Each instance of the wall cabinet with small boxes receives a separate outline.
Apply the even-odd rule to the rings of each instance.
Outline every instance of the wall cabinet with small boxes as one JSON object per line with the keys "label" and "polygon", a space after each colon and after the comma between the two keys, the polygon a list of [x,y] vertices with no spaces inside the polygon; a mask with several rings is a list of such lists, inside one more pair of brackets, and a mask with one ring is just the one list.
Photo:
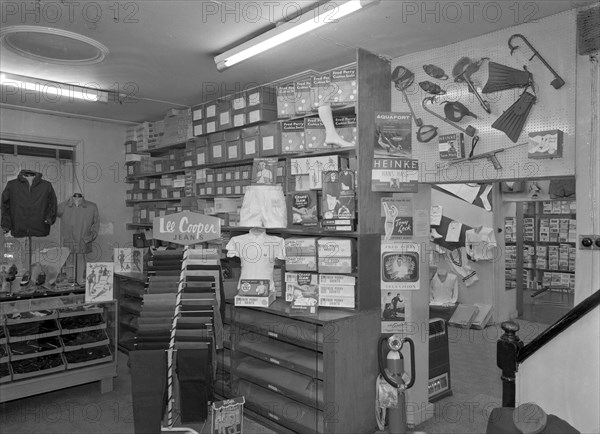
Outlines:
{"label": "wall cabinet with small boxes", "polygon": [[517,309],[524,319],[551,324],[573,307],[575,282],[575,268],[577,232],[576,223],[576,204],[574,200],[552,200],[554,201],[516,202],[516,216],[505,218],[505,233],[506,255],[505,278],[507,289],[517,288]]}

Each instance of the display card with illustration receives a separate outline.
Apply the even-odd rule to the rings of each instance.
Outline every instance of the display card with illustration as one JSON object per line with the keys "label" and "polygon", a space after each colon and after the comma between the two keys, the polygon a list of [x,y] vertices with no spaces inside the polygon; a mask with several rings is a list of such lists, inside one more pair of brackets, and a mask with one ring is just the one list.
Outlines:
{"label": "display card with illustration", "polygon": [[276,183],[277,167],[278,162],[277,158],[255,158],[253,164],[252,176],[251,180],[251,184],[256,185],[273,185]]}
{"label": "display card with illustration", "polygon": [[381,333],[396,333],[405,331],[404,328],[407,320],[407,313],[410,309],[411,295],[411,291],[393,290],[383,290],[381,293]]}
{"label": "display card with illustration", "polygon": [[144,249],[138,248],[114,248],[114,271],[117,273],[143,273],[143,259]]}
{"label": "display card with illustration", "polygon": [[419,243],[394,241],[387,242],[383,241],[381,245],[381,256],[380,260],[381,272],[381,290],[418,290],[420,286],[420,247]]}
{"label": "display card with illustration", "polygon": [[309,191],[296,192],[288,193],[289,201],[289,206],[291,207],[292,225],[312,226],[316,226],[318,222],[318,209],[317,192],[313,190]]}
{"label": "display card with illustration", "polygon": [[371,191],[379,191],[411,193],[418,192],[419,164],[418,160],[412,159],[412,119],[410,113],[376,112],[374,122],[375,126],[374,149],[371,180]]}
{"label": "display card with illustration", "polygon": [[354,172],[347,170],[340,171],[334,170],[322,172],[322,192],[321,215],[323,219],[353,219],[355,216],[355,191],[348,188],[348,184],[353,186]]}
{"label": "display card with illustration", "polygon": [[381,200],[381,233],[385,236],[384,240],[388,241],[393,238],[413,236],[413,220],[412,203],[411,199],[405,198],[403,199],[391,197],[383,197]]}
{"label": "display card with illustration", "polygon": [[88,302],[99,302],[113,300],[113,278],[114,266],[113,262],[94,262],[92,263],[87,263],[86,270],[86,278],[85,301]]}
{"label": "display card with illustration", "polygon": [[291,294],[290,313],[297,315],[316,315],[317,313],[319,296],[318,284],[314,278],[314,273],[297,273],[297,277],[295,282],[290,282],[286,285],[286,297],[289,291]]}

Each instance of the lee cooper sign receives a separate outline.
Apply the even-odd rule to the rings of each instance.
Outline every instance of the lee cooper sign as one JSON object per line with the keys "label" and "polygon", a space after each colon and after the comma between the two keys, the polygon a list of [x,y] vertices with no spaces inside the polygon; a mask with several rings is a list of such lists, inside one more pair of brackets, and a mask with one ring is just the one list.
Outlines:
{"label": "lee cooper sign", "polygon": [[185,245],[191,245],[219,238],[221,236],[220,225],[221,221],[218,218],[188,211],[159,217],[154,219],[153,224],[153,238],[165,241]]}

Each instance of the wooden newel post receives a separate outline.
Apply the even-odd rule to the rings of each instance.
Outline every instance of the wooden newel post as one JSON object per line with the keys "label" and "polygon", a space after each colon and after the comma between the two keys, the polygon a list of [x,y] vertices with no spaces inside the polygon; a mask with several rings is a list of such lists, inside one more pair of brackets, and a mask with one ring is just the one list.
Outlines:
{"label": "wooden newel post", "polygon": [[502,371],[501,379],[503,383],[502,398],[502,407],[515,407],[515,376],[517,369],[517,356],[519,351],[524,345],[516,333],[520,328],[518,324],[512,321],[508,321],[501,324],[504,333],[497,342],[497,365]]}

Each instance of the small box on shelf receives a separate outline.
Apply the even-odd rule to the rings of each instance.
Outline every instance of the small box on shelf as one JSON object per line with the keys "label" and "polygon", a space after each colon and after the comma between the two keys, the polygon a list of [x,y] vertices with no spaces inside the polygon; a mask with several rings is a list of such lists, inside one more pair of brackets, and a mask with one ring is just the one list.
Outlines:
{"label": "small box on shelf", "polygon": [[301,153],[305,151],[304,130],[304,120],[291,120],[281,122],[281,145],[282,153]]}
{"label": "small box on shelf", "polygon": [[295,84],[293,81],[288,83],[283,84],[277,87],[277,118],[287,118],[291,117],[295,115],[295,107],[296,95]]}
{"label": "small box on shelf", "polygon": [[217,119],[216,117],[214,118],[207,118],[204,122],[204,134],[208,134],[215,133],[217,130]]}
{"label": "small box on shelf", "polygon": [[227,158],[226,149],[226,142],[224,141],[209,143],[210,159],[213,163],[225,162]]}
{"label": "small box on shelf", "polygon": [[322,74],[314,74],[311,79],[312,108],[317,109],[321,103],[322,104],[329,100],[332,95],[331,75],[330,71]]}
{"label": "small box on shelf", "polygon": [[251,124],[259,122],[266,122],[273,121],[277,119],[277,114],[276,109],[272,108],[265,108],[258,106],[254,107],[249,107],[247,110],[247,117],[246,115],[247,124]]}
{"label": "small box on shelf", "polygon": [[262,86],[257,88],[249,90],[247,93],[247,106],[250,108],[262,108],[270,110],[275,110],[277,106],[277,92],[276,88],[269,86]]}
{"label": "small box on shelf", "polygon": [[358,88],[357,71],[356,67],[346,67],[337,69],[331,71],[331,82],[330,84],[331,90],[325,98],[325,102],[329,102],[333,105],[344,105],[356,102],[358,97]]}
{"label": "small box on shelf", "polygon": [[268,296],[265,297],[261,296],[248,296],[236,295],[234,298],[234,305],[240,307],[267,307],[271,305],[275,301],[276,297],[275,292],[270,292]]}
{"label": "small box on shelf", "polygon": [[295,93],[294,110],[296,115],[303,115],[312,112],[313,108],[312,81],[312,77],[307,77],[306,79],[295,81]]}
{"label": "small box on shelf", "polygon": [[204,109],[205,104],[198,104],[200,105],[193,106],[192,109],[192,120],[193,122],[197,121],[201,121],[205,119],[204,113],[205,107]]}
{"label": "small box on shelf", "polygon": [[226,143],[227,161],[236,161],[240,159],[241,155],[241,142],[240,144],[241,139],[234,139],[236,140],[228,141]]}
{"label": "small box on shelf", "polygon": [[259,154],[261,157],[270,156],[275,156],[281,154],[281,131],[279,122],[270,122],[272,123],[262,124],[259,127],[260,146],[259,150]]}

